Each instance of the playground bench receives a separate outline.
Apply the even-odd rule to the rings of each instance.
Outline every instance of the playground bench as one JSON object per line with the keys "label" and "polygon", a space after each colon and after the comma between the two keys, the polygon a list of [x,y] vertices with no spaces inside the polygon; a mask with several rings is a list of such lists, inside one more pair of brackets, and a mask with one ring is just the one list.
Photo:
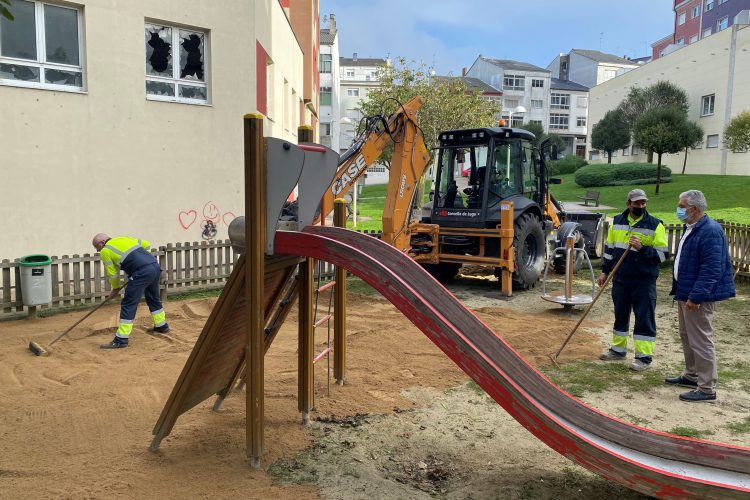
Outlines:
{"label": "playground bench", "polygon": [[594,202],[597,207],[599,206],[599,201],[600,193],[596,191],[586,191],[585,196],[578,196],[579,199],[583,200],[584,205],[588,206],[588,202],[590,201]]}

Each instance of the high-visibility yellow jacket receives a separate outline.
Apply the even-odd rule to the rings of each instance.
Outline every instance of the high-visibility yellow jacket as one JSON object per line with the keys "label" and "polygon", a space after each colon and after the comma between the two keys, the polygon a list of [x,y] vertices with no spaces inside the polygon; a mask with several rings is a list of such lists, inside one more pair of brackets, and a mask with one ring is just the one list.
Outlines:
{"label": "high-visibility yellow jacket", "polygon": [[615,216],[609,231],[603,258],[602,273],[609,274],[628,246],[630,237],[634,235],[638,236],[642,245],[640,250],[631,249],[615,276],[614,281],[636,281],[644,279],[656,279],[659,274],[659,265],[669,257],[668,242],[664,226],[660,220],[650,215],[646,210],[639,219],[634,219],[626,209],[622,214]]}
{"label": "high-visibility yellow jacket", "polygon": [[106,276],[112,288],[118,288],[122,285],[119,276],[120,269],[131,276],[139,267],[157,262],[155,258],[149,253],[150,244],[147,240],[143,240],[130,237],[115,237],[109,239],[100,252],[101,257],[105,270]]}

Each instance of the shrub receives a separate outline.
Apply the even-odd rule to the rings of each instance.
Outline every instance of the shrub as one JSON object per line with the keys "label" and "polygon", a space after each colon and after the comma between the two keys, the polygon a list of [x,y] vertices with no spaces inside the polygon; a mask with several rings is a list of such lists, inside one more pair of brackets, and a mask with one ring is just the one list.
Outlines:
{"label": "shrub", "polygon": [[588,165],[588,162],[583,158],[577,155],[573,155],[554,161],[549,162],[549,171],[550,175],[557,175],[570,174],[575,172],[582,167]]}
{"label": "shrub", "polygon": [[[646,163],[624,163],[622,164],[600,164],[588,165],[577,170],[575,174],[575,182],[582,187],[610,186],[644,184],[655,184],[657,176],[657,165]],[[671,170],[662,164],[661,177],[661,182],[671,182]]]}

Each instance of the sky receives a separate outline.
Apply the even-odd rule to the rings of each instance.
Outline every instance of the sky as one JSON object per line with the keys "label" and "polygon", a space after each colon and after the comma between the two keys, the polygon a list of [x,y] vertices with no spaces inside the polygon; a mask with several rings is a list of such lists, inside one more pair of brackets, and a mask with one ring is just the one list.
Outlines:
{"label": "sky", "polygon": [[674,23],[673,1],[669,0],[512,0],[320,0],[321,29],[329,27],[322,17],[334,13],[339,36],[340,56],[351,57],[355,51],[359,57],[392,58],[402,57],[434,68],[439,75],[460,75],[463,67],[469,68],[480,54],[487,57],[527,62],[544,68],[561,52],[568,52],[573,48],[594,50],[634,58],[652,55],[650,44],[673,32]]}

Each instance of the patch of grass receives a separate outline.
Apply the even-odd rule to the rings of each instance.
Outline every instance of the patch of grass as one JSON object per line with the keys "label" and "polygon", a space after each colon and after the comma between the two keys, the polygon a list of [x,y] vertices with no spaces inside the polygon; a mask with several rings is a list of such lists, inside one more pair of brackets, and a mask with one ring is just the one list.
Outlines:
{"label": "patch of grass", "polygon": [[652,369],[644,372],[636,373],[629,369],[627,363],[613,362],[608,363],[586,362],[579,362],[566,365],[558,369],[554,367],[546,367],[543,371],[553,382],[574,396],[581,397],[587,392],[597,393],[610,389],[625,390],[622,392],[644,392],[663,384],[664,375],[661,371]]}
{"label": "patch of grass", "polygon": [[725,426],[734,434],[741,434],[750,433],[750,416],[747,416],[744,421],[737,422],[728,424]]}
{"label": "patch of grass", "polygon": [[317,484],[318,478],[317,471],[308,469],[304,466],[305,459],[303,456],[308,452],[303,452],[299,458],[289,459],[282,459],[278,460],[269,466],[267,472],[273,479],[276,482],[288,485],[291,484]]}
{"label": "patch of grass", "polygon": [[623,419],[624,419],[635,425],[646,426],[650,425],[651,421],[647,419],[630,414],[626,412],[623,412]]}
{"label": "patch of grass", "polygon": [[[692,189],[700,189],[706,196],[709,207],[707,213],[713,218],[750,225],[750,206],[747,202],[746,192],[750,187],[750,176],[693,175],[687,174],[683,175],[676,173],[676,167],[671,182],[660,185],[660,195],[655,195],[655,185],[641,186],[607,186],[595,188],[600,194],[600,204],[616,208],[603,211],[610,216],[625,210],[625,197],[630,189],[643,188],[649,197],[648,212],[663,220],[665,224],[679,224],[675,211],[680,193]],[[563,179],[563,184],[551,186],[554,197],[561,201],[576,201],[578,196],[584,194],[585,189],[575,183],[574,174],[554,176]]]}
{"label": "patch of grass", "polygon": [[219,297],[223,290],[223,286],[218,288],[214,288],[180,293],[176,293],[169,295],[167,300],[169,301],[190,300]]}
{"label": "patch of grass", "polygon": [[701,430],[689,427],[677,426],[668,431],[668,432],[675,435],[692,438],[699,439],[703,439],[715,433],[710,430]]}
{"label": "patch of grass", "polygon": [[723,380],[750,380],[750,363],[738,361],[733,364],[719,370],[719,378]]}
{"label": "patch of grass", "polygon": [[378,291],[365,282],[359,278],[355,277],[347,277],[347,293],[352,293],[365,295],[372,296],[381,295]]}

